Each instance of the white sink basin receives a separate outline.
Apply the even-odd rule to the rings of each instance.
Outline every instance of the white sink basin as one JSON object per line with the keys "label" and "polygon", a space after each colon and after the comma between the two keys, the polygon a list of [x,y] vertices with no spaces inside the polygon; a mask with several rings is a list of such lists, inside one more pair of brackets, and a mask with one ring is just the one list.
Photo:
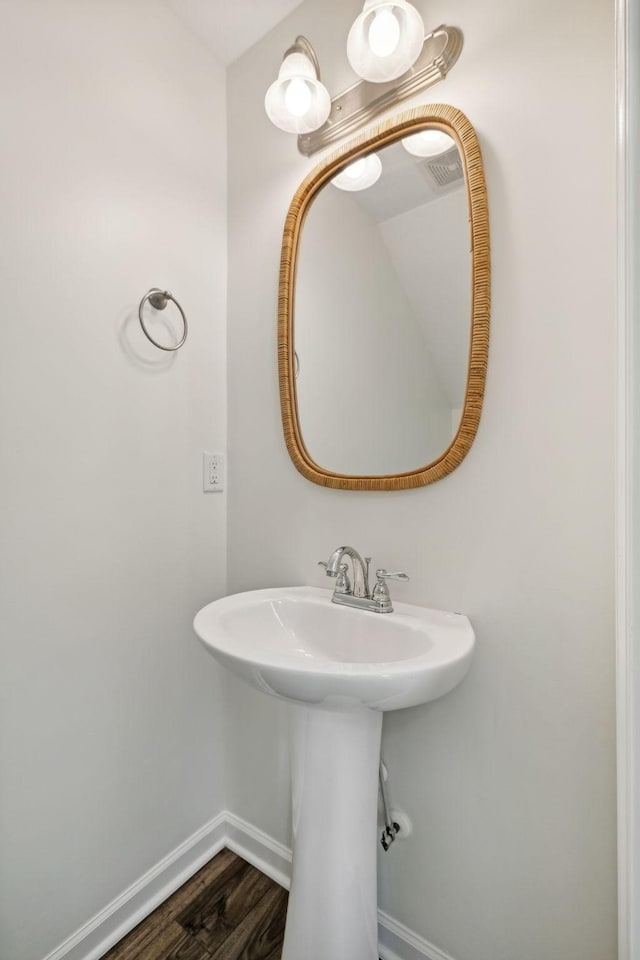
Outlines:
{"label": "white sink basin", "polygon": [[379,614],[331,604],[331,591],[310,587],[268,589],[233,595],[216,601],[203,608],[195,617],[194,630],[214,657],[251,686],[276,697],[331,709],[353,709],[361,706],[383,711],[419,705],[446,694],[462,680],[470,665],[474,644],[474,633],[467,617],[397,602],[392,614]]}
{"label": "white sink basin", "polygon": [[253,688],[300,705],[293,712],[294,740],[292,775],[293,868],[282,960],[377,960],[376,860],[377,788],[383,711],[419,705],[446,694],[462,680],[469,667],[475,642],[473,629],[465,616],[399,603],[391,614],[380,614],[332,604],[330,591],[307,586],[254,591],[219,599],[200,610],[194,620],[194,630],[214,657]]}

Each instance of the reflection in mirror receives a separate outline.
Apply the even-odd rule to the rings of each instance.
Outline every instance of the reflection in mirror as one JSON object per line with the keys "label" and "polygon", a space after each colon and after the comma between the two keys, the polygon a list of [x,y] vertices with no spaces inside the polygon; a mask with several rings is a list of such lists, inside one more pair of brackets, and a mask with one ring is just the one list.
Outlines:
{"label": "reflection in mirror", "polygon": [[278,350],[283,434],[294,465],[306,478],[324,486],[356,490],[398,490],[421,486],[443,478],[460,465],[475,439],[482,409],[488,353],[490,294],[490,260],[487,200],[481,154],[474,129],[462,112],[448,105],[433,104],[409,110],[346,145],[315,168],[301,184],[291,202],[284,230],[280,271]]}
{"label": "reflection in mirror", "polygon": [[295,305],[294,346],[300,360],[296,391],[299,426],[304,445],[315,462],[327,471],[352,475],[386,475],[415,471],[446,451],[458,429],[465,396],[470,335],[471,301],[469,218],[462,160],[454,139],[435,128],[389,145],[346,166],[316,194],[307,214],[298,253]]}

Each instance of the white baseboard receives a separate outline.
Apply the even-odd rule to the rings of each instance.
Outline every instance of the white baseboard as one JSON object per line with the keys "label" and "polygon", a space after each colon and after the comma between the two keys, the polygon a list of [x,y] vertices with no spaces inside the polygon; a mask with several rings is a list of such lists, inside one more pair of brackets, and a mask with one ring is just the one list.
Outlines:
{"label": "white baseboard", "polygon": [[204,826],[176,848],[45,958],[45,960],[97,960],[181,886],[225,846],[226,816],[223,812]]}
{"label": "white baseboard", "polygon": [[378,927],[379,951],[381,960],[453,960],[453,958],[405,926],[401,924],[379,909],[378,914]]}
{"label": "white baseboard", "polygon": [[290,886],[292,855],[291,850],[278,842],[259,829],[231,813],[227,811],[225,815],[225,824],[226,828],[225,845],[230,849],[287,890]]}
{"label": "white baseboard", "polygon": [[[223,848],[227,847],[285,888],[289,890],[291,870],[291,850],[251,824],[228,811],[223,811],[168,855],[43,960],[97,960],[101,957]],[[446,954],[382,911],[378,913],[379,949],[381,960],[454,960]]]}

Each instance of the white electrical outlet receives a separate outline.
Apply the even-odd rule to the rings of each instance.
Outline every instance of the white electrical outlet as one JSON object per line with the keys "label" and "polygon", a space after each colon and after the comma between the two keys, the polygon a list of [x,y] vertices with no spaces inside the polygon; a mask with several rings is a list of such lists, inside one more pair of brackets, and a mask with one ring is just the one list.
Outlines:
{"label": "white electrical outlet", "polygon": [[223,453],[210,453],[203,451],[203,488],[204,492],[223,492],[225,484],[225,458]]}

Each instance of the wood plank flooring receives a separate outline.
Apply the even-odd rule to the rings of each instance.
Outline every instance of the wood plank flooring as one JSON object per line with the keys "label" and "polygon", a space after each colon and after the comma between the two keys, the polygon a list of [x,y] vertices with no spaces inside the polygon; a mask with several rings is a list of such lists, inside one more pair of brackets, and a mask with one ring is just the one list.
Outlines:
{"label": "wood plank flooring", "polygon": [[226,848],[213,859],[105,955],[104,960],[280,960],[281,955],[288,895],[284,889]]}

